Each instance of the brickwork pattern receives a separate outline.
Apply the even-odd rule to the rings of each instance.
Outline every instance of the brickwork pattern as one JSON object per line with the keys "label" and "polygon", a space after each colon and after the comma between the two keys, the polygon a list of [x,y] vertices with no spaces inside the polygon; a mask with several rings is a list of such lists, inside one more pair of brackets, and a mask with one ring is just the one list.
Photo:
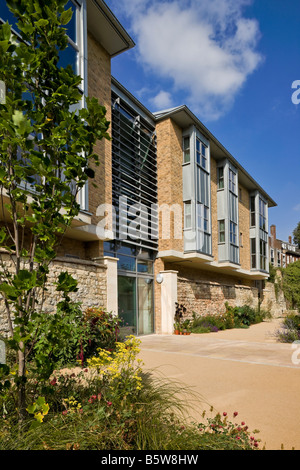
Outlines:
{"label": "brickwork pattern", "polygon": [[174,218],[171,210],[170,239],[162,239],[162,231],[164,222],[162,218],[162,213],[160,213],[159,228],[159,251],[170,250],[174,250],[183,252],[183,240],[182,231],[179,239],[174,238],[174,233],[176,234],[179,228],[183,226],[183,214],[182,169],[182,131],[171,119],[167,119],[157,124],[156,130],[157,132],[157,158],[158,180],[158,202],[159,206],[166,204],[170,207],[177,204],[180,209],[179,214],[179,218]]}

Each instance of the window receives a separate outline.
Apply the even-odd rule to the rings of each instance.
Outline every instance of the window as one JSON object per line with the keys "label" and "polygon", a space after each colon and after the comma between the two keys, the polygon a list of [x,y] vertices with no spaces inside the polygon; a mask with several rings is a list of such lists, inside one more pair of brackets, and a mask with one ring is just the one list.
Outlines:
{"label": "window", "polygon": [[229,170],[229,190],[235,194],[236,192],[236,175],[230,168]]}
{"label": "window", "polygon": [[273,266],[274,266],[274,260],[275,262],[274,257],[274,249],[271,249],[270,252],[270,261]]}
{"label": "window", "polygon": [[205,169],[207,169],[207,148],[197,137],[196,139],[196,162]]}
{"label": "window", "polygon": [[266,226],[266,205],[264,201],[260,198],[259,199],[259,225],[261,230],[267,231]]}
{"label": "window", "polygon": [[208,232],[209,228],[209,211],[208,207],[198,203],[197,206],[197,227],[205,232]]}
{"label": "window", "polygon": [[192,224],[191,207],[191,202],[189,201],[184,203],[184,228],[186,229],[190,229],[192,228]]}
{"label": "window", "polygon": [[60,58],[58,66],[66,67],[67,65],[71,65],[74,72],[79,75],[83,76],[83,72],[81,69],[81,65],[79,60],[81,40],[80,40],[82,32],[78,26],[82,23],[79,20],[81,12],[80,11],[80,7],[71,0],[69,0],[66,5],[65,10],[72,8],[73,14],[71,19],[67,26],[68,44],[67,48],[60,52]]}
{"label": "window", "polygon": [[280,267],[281,265],[281,252],[279,251],[277,251],[277,266]]}
{"label": "window", "polygon": [[218,167],[217,172],[218,189],[224,189],[224,168],[222,167]]}
{"label": "window", "polygon": [[235,222],[230,221],[230,243],[234,245],[237,245],[237,235],[236,231],[237,229],[237,224],[233,223]]}
{"label": "window", "polygon": [[266,269],[266,264],[267,254],[266,250],[267,248],[267,244],[265,241],[261,240],[260,241],[260,269],[265,271]]}
{"label": "window", "polygon": [[190,137],[188,136],[183,138],[183,163],[190,163]]}
{"label": "window", "polygon": [[253,238],[251,240],[251,267],[252,269],[256,269],[256,240],[257,239]]}
{"label": "window", "polygon": [[239,243],[241,248],[242,246],[243,248],[243,234],[244,233],[240,232]]}
{"label": "window", "polygon": [[221,243],[225,243],[225,220],[219,220],[218,225],[218,242]]}
{"label": "window", "polygon": [[250,226],[253,227],[256,225],[255,208],[255,198],[253,195],[250,199]]}

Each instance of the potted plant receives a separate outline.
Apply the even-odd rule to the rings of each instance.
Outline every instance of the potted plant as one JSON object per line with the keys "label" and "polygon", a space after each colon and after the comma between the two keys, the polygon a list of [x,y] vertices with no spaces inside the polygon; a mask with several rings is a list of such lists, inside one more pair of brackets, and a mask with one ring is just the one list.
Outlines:
{"label": "potted plant", "polygon": [[191,320],[187,319],[183,322],[182,326],[183,330],[183,334],[188,335],[191,333],[190,328],[190,321]]}
{"label": "potted plant", "polygon": [[180,322],[175,322],[174,325],[174,334],[178,335],[180,332],[180,327],[181,329]]}

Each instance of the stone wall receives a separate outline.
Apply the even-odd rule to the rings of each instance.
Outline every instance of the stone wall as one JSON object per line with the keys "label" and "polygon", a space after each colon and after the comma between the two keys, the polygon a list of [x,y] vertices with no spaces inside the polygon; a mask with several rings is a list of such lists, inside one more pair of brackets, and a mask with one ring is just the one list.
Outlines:
{"label": "stone wall", "polygon": [[227,301],[230,306],[239,306],[248,305],[254,307],[258,307],[258,289],[244,285],[230,284],[220,283],[211,281],[195,280],[190,280],[182,277],[178,277],[178,303],[184,305],[187,309],[187,317],[192,318],[193,311],[198,315],[216,314],[225,313],[225,304]]}
{"label": "stone wall", "polygon": [[[71,299],[82,303],[82,310],[92,306],[97,306],[106,307],[107,303],[107,291],[106,266],[100,264],[93,261],[61,258],[57,258],[51,263],[48,278],[47,289],[43,309],[46,313],[53,313],[56,309],[56,305],[62,298],[61,293],[56,291],[55,283],[61,271],[66,271],[78,281],[78,291],[70,295]],[[6,334],[8,331],[6,312],[3,299],[0,297],[0,332]],[[5,261],[7,268],[12,268],[12,262],[7,255]]]}
{"label": "stone wall", "polygon": [[280,317],[286,312],[287,308],[287,303],[284,296],[282,291],[278,288],[276,290],[274,283],[266,282],[261,297],[261,308],[270,311],[273,317]]}

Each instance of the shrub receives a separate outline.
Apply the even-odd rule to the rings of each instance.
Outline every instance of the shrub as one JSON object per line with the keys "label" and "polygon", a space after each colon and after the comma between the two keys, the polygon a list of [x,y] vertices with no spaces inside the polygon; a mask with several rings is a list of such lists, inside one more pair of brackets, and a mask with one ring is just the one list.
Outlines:
{"label": "shrub", "polygon": [[101,307],[93,307],[85,310],[83,317],[83,323],[85,331],[85,334],[83,338],[82,353],[81,358],[83,363],[88,358],[92,357],[96,352],[98,348],[101,348],[114,351],[116,343],[121,340],[120,333],[120,328],[121,320],[116,316]]}
{"label": "shrub", "polygon": [[282,286],[284,294],[286,298],[290,303],[291,307],[300,311],[300,260],[290,264],[283,270],[283,279]]}
{"label": "shrub", "polygon": [[269,312],[258,309],[254,309],[247,305],[240,307],[232,307],[226,301],[225,308],[226,308],[225,312],[221,314],[200,316],[195,312],[193,312],[192,331],[194,333],[199,333],[216,332],[220,330],[235,328],[243,328],[248,327],[252,324],[259,323],[270,316]]}
{"label": "shrub", "polygon": [[300,314],[296,313],[289,313],[285,318],[282,323],[282,329],[277,331],[276,335],[279,341],[286,343],[292,343],[292,342],[300,340]]}

